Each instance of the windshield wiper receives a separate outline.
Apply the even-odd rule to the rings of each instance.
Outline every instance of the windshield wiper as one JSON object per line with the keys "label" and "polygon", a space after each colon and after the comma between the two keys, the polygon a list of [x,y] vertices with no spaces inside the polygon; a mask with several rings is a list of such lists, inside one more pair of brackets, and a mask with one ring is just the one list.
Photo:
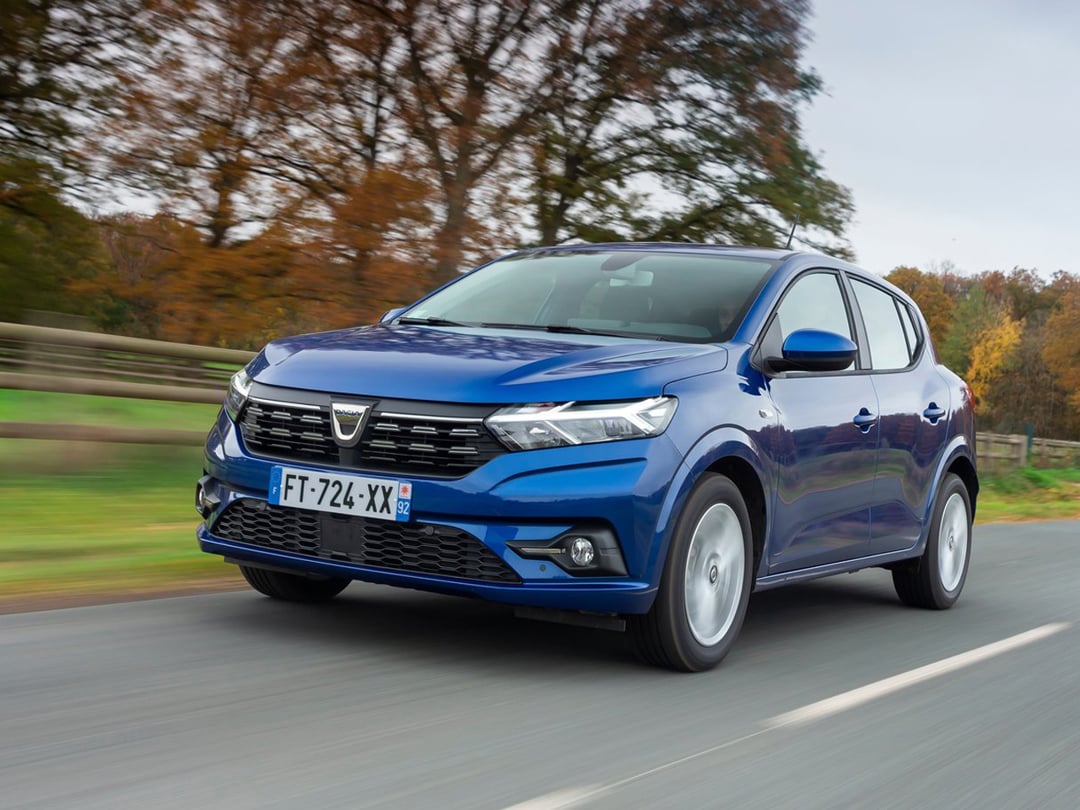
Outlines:
{"label": "windshield wiper", "polygon": [[492,322],[484,322],[479,325],[486,328],[510,329],[514,329],[560,333],[581,334],[609,334],[607,333],[576,326],[552,324],[553,325],[541,324],[511,323]]}
{"label": "windshield wiper", "polygon": [[660,340],[670,340],[674,339],[667,336],[628,331],[598,329],[575,326],[567,324],[533,324],[511,323],[497,323],[485,322],[478,325],[483,327],[492,328],[520,329],[556,333],[624,337]]}
{"label": "windshield wiper", "polygon": [[541,324],[513,323],[506,322],[483,322],[479,325],[485,328],[512,329],[516,329],[536,331],[551,331],[552,327]]}
{"label": "windshield wiper", "polygon": [[423,325],[453,327],[473,327],[477,325],[472,323],[465,323],[438,317],[401,317],[396,320],[396,324],[407,325]]}

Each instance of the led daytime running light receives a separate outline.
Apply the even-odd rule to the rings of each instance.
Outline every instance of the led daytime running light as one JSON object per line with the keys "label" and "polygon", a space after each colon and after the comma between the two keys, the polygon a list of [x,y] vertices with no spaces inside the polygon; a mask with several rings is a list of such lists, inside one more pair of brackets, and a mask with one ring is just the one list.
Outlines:
{"label": "led daytime running light", "polygon": [[241,410],[247,399],[254,380],[247,374],[246,369],[241,369],[231,377],[224,405],[226,411],[233,420],[237,419]]}
{"label": "led daytime running light", "polygon": [[488,427],[511,449],[535,449],[650,437],[664,432],[674,413],[676,405],[675,398],[662,396],[633,402],[583,403],[578,402],[535,404],[504,408],[487,419]]}

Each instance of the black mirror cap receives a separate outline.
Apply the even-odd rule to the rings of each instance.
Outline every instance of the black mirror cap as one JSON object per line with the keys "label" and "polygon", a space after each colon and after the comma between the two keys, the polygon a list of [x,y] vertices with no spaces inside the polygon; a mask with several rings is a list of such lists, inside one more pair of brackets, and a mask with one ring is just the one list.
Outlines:
{"label": "black mirror cap", "polygon": [[767,361],[770,367],[776,371],[790,371],[795,370],[821,372],[840,371],[849,367],[855,360],[858,350],[856,344],[846,337],[835,333],[813,329],[802,329],[791,333],[784,341],[782,349],[782,357],[768,357]]}

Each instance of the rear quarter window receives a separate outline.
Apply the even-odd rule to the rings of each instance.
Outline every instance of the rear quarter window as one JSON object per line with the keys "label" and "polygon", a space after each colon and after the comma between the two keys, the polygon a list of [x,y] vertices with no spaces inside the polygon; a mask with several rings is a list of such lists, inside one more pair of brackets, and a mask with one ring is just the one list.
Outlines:
{"label": "rear quarter window", "polygon": [[871,358],[871,367],[875,370],[896,370],[905,368],[910,365],[914,356],[914,346],[901,317],[901,310],[906,309],[900,301],[884,290],[853,277],[851,282],[862,316],[867,336]]}

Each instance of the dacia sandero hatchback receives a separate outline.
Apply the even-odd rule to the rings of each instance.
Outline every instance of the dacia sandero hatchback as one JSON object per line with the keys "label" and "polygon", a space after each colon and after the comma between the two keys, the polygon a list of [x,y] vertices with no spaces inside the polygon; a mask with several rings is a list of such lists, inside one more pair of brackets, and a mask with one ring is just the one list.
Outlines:
{"label": "dacia sandero hatchback", "polygon": [[648,662],[683,670],[705,670],[722,660],[740,632],[751,591],[869,567],[888,567],[902,602],[936,610],[956,602],[967,575],[977,485],[971,390],[936,357],[924,320],[911,299],[883,280],[830,257],[779,250],[678,244],[609,244],[524,250],[482,266],[374,325],[275,340],[232,380],[223,408],[208,438],[204,473],[196,488],[201,548],[236,564],[253,588],[277,600],[328,600],[355,580],[489,599],[517,606],[523,612],[627,630]]}

